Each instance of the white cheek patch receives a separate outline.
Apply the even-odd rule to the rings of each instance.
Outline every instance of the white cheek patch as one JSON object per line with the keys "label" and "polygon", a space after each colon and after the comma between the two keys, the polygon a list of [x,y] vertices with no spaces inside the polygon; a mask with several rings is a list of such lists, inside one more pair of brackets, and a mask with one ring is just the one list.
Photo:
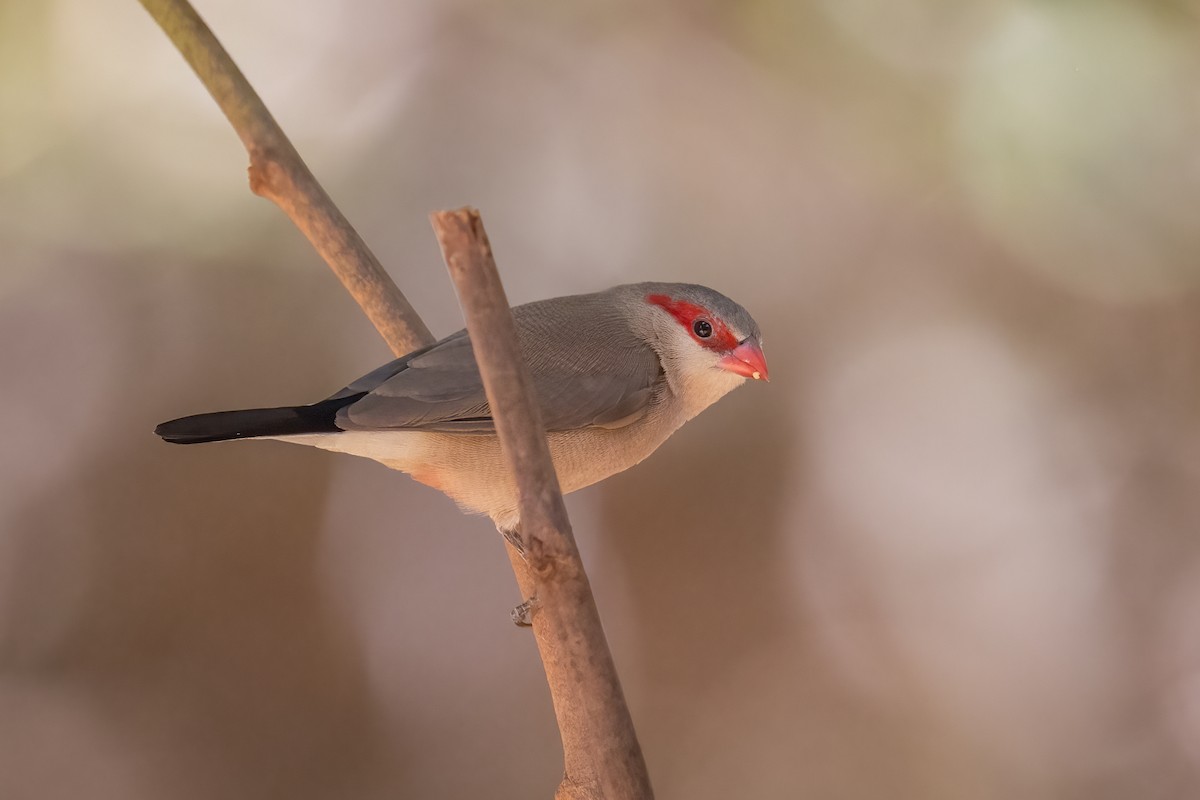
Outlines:
{"label": "white cheek patch", "polygon": [[758,371],[754,371],[752,374],[752,378],[756,380],[760,380],[761,378],[761,373]]}

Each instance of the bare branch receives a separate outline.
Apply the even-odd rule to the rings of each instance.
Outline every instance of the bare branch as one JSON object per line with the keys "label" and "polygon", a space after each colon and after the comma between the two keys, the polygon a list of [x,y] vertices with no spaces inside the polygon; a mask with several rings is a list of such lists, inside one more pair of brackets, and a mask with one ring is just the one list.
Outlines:
{"label": "bare branch", "polygon": [[[509,552],[523,596],[537,600],[532,627],[542,656],[563,741],[565,774],[556,796],[562,800],[652,798],[647,771],[561,497],[526,367],[520,355],[513,323],[478,213],[467,210],[433,215],[435,230],[461,297],[502,444],[520,488],[522,529],[528,562],[510,546]],[[251,190],[275,202],[295,223],[338,276],[397,356],[434,341],[432,335],[369,249],[325,193],[233,61],[186,0],[140,0],[202,80],[238,134],[250,155]]]}
{"label": "bare branch", "polygon": [[141,0],[143,5],[187,60],[237,132],[250,157],[249,176],[252,191],[274,202],[292,219],[348,290],[397,356],[434,341],[433,336],[366,244],[326,194],[240,70],[187,0]]}
{"label": "bare branch", "polygon": [[572,533],[549,452],[528,369],[520,352],[514,323],[478,211],[471,209],[438,212],[430,216],[447,266],[456,285],[502,447],[519,490],[521,531],[527,561],[510,548],[510,556],[525,598],[534,598],[533,629],[544,665],[563,742],[565,775],[556,797],[561,799],[652,798],[647,770],[584,568]]}

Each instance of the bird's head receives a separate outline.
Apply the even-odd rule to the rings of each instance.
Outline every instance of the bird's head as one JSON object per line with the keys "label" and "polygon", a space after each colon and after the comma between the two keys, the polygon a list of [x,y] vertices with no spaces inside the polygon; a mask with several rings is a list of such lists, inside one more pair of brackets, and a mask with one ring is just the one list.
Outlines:
{"label": "bird's head", "polygon": [[768,380],[768,372],[762,345],[762,335],[756,322],[740,305],[714,290],[693,284],[650,283],[636,285],[642,314],[649,331],[650,340],[661,358],[668,380],[676,392],[702,409],[747,379]]}

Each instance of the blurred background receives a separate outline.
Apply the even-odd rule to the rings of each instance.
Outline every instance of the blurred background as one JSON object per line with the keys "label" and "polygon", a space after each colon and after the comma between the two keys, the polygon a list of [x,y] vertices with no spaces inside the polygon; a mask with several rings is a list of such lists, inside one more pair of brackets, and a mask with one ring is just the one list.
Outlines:
{"label": "blurred background", "polygon": [[[1200,795],[1200,218],[1200,3],[1194,1],[886,0],[583,2],[201,0],[197,4],[317,174],[439,336],[462,326],[426,213],[467,203],[481,207],[513,302],[650,279],[704,282],[745,304],[763,326],[773,382],[743,387],[682,430],[645,464],[568,499],[659,798],[1182,798]],[[390,357],[381,340],[282,213],[246,189],[244,151],[211,99],[137,2],[6,0],[0,11],[0,798],[240,798],[551,797],[561,768],[556,730],[532,637],[508,622],[518,594],[500,541],[485,519],[462,517],[444,497],[372,462],[271,442],[171,448],[150,434],[160,420],[207,410],[316,401]]]}

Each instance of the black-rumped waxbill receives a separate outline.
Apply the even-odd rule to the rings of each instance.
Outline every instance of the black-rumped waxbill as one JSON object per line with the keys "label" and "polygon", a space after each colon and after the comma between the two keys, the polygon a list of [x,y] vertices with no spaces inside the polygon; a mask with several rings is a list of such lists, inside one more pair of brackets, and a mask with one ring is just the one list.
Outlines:
{"label": "black-rumped waxbill", "polygon": [[[682,425],[747,379],[768,379],[759,326],[741,306],[712,289],[693,284],[641,283],[615,287],[604,292],[560,297],[514,307],[513,313],[523,354],[530,369],[556,471],[564,494],[579,489],[640,463]],[[463,330],[390,362],[319,403],[303,406],[216,412],[177,419],[158,426],[155,432],[168,442],[185,444],[245,438],[277,439],[372,458],[444,492],[466,510],[488,515],[502,531],[516,531],[519,521],[516,492],[503,457],[467,332]]]}

